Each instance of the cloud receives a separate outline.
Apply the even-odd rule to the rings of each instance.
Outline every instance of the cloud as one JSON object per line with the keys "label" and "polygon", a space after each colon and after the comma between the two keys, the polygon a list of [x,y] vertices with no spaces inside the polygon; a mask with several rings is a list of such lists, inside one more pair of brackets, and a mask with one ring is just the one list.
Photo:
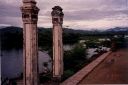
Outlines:
{"label": "cloud", "polygon": [[107,10],[109,11],[103,10],[92,9],[90,10],[84,10],[72,11],[66,12],[64,13],[68,16],[66,16],[66,20],[70,20],[68,19],[73,20],[96,20],[103,19],[109,17],[116,16],[114,15],[126,14],[127,16],[128,12],[127,10]]}
{"label": "cloud", "polygon": [[22,24],[22,20],[21,17],[0,17],[0,20],[1,18],[0,24],[5,24],[15,26],[20,26],[21,28]]}
{"label": "cloud", "polygon": [[[52,27],[51,19],[51,15],[52,7],[54,7],[56,5],[60,5],[63,9],[64,15],[65,13],[64,20],[64,26],[69,26],[72,28],[101,28],[117,26],[128,26],[128,24],[124,24],[127,22],[128,22],[128,8],[126,4],[126,0],[37,0],[37,5],[40,9],[39,16],[38,26],[48,27]],[[20,6],[22,6],[22,0],[1,0],[0,3],[0,24],[8,24],[18,26],[22,26],[22,22],[21,15]]]}

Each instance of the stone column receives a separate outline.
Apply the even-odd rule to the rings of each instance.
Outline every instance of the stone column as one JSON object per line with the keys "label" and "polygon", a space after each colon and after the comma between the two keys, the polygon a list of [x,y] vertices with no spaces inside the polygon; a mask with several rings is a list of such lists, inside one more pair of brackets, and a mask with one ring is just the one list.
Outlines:
{"label": "stone column", "polygon": [[63,51],[62,36],[62,31],[63,17],[64,15],[62,11],[62,8],[58,6],[54,6],[56,7],[52,8],[53,10],[51,14],[52,16],[53,30],[53,79],[59,81],[60,80],[63,73]]}
{"label": "stone column", "polygon": [[21,8],[22,13],[23,25],[24,25],[23,30],[23,36],[24,40],[23,43],[23,66],[24,70],[23,73],[24,71],[23,75],[24,77],[23,76],[24,80],[23,78],[24,82],[23,80],[24,85],[38,85],[39,81],[38,76],[38,31],[37,27],[38,15],[39,10],[36,6],[36,2],[33,0],[23,0],[23,6]]}

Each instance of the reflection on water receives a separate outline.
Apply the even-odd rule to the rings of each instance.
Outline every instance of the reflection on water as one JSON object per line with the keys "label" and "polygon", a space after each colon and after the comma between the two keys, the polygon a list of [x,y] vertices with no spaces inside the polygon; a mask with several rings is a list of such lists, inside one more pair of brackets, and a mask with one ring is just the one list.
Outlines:
{"label": "reflection on water", "polygon": [[[109,51],[110,49],[111,48],[100,46],[97,48],[90,48],[86,49],[87,57],[87,59],[91,58],[92,56],[98,54],[97,50],[101,51],[105,50],[103,51]],[[68,51],[73,49],[75,46],[75,44],[71,45],[67,45],[69,44],[63,46],[64,50],[64,51]]]}
{"label": "reflection on water", "polygon": [[[1,62],[1,68],[2,68],[1,70],[2,74],[2,78],[15,78],[20,76],[23,71],[23,65],[22,67],[23,63],[23,52],[20,48],[20,50],[16,50],[14,49],[12,50],[6,51],[2,51]],[[48,68],[50,69],[52,68],[51,65],[52,67],[51,63],[51,59],[47,52],[48,51],[39,51],[39,56],[38,60],[39,58],[39,64],[38,62],[39,66],[39,71],[40,73],[43,71],[44,65],[43,67],[44,62],[48,62]],[[88,48],[87,51],[87,58],[90,58],[94,55],[99,53],[95,51],[99,48]],[[74,48],[74,45],[64,45],[64,49],[65,51],[70,50]],[[106,49],[108,51],[111,49],[109,48],[103,47],[99,50],[104,50]]]}
{"label": "reflection on water", "polygon": [[[21,74],[22,72],[23,74],[23,50],[21,49],[19,50],[14,49],[10,50],[6,50],[2,51],[1,56],[1,72],[2,78],[15,78],[20,76]],[[42,72],[44,67],[43,64],[44,62],[48,62],[48,68],[50,69],[52,68],[51,65],[52,67],[51,63],[51,59],[47,52],[48,51],[40,51],[38,52],[39,54],[39,59],[38,57],[39,62],[38,63],[39,66],[39,70],[40,74]],[[74,47],[73,46],[69,45],[64,45],[65,50],[70,50]]]}
{"label": "reflection on water", "polygon": [[110,48],[104,47],[101,47],[97,48],[89,48],[86,50],[87,54],[87,59],[91,58],[92,56],[98,54],[98,50],[99,52],[102,51],[110,51]]}
{"label": "reflection on water", "polygon": [[[15,78],[20,76],[23,71],[23,66],[22,68],[23,62],[23,51],[21,50],[17,50],[13,49],[13,50],[6,51],[2,51],[1,62],[1,72],[2,78]],[[48,67],[51,68],[51,61],[50,63],[51,59],[50,57],[45,50],[44,52],[39,51],[39,70],[40,74],[43,70],[42,71],[43,67],[43,63],[45,62],[48,62]]]}
{"label": "reflection on water", "polygon": [[70,45],[66,44],[67,45],[63,45],[63,47],[64,51],[68,51],[73,49],[75,47],[75,43],[74,45]]}
{"label": "reflection on water", "polygon": [[98,49],[96,48],[91,48],[87,49],[87,57],[88,59],[92,57],[94,55],[99,53],[95,51]]}

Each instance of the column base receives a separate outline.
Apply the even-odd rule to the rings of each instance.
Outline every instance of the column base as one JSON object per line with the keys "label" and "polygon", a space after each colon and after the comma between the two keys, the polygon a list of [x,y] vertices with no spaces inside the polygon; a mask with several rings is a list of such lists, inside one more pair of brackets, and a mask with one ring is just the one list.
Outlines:
{"label": "column base", "polygon": [[60,85],[61,81],[61,77],[53,77],[52,80],[53,84],[52,82],[52,85]]}

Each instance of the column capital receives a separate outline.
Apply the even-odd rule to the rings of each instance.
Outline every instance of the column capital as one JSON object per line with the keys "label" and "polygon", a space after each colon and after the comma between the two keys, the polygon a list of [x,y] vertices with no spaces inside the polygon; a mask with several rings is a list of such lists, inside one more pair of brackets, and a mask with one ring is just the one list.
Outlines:
{"label": "column capital", "polygon": [[34,0],[23,0],[23,3],[36,3],[36,1]]}
{"label": "column capital", "polygon": [[51,12],[52,20],[53,25],[56,25],[63,24],[63,19],[64,13],[62,11],[63,9],[59,6],[54,6],[52,9],[54,10]]}
{"label": "column capital", "polygon": [[38,15],[39,9],[36,5],[36,2],[33,0],[27,0],[22,2],[24,3],[22,7],[21,6],[22,18],[24,23],[37,23],[38,19]]}
{"label": "column capital", "polygon": [[64,15],[62,11],[63,10],[60,6],[56,6],[52,8],[53,10],[51,14],[52,16],[56,16],[63,17]]}

